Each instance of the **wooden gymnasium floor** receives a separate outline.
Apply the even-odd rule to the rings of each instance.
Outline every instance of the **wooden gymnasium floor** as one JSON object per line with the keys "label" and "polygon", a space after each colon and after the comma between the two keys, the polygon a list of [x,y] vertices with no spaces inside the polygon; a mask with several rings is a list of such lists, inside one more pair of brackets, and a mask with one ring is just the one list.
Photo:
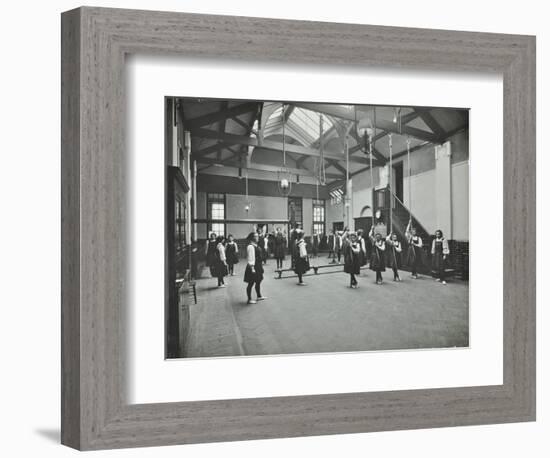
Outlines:
{"label": "wooden gymnasium floor", "polygon": [[[246,305],[246,285],[243,281],[244,261],[235,266],[235,276],[226,278],[227,288],[217,289],[215,278],[204,278],[197,280],[198,305],[191,305],[191,316],[188,357],[212,357],[246,355],[289,354],[319,352],[338,352],[455,347],[467,347],[469,326],[468,283],[453,279],[445,286],[436,282],[430,277],[423,276],[417,280],[411,279],[408,272],[401,271],[402,283],[392,282],[393,274],[389,271],[384,272],[384,285],[374,285],[374,273],[363,269],[359,281],[359,289],[349,289],[349,276],[338,268],[319,270],[320,274],[304,277],[308,286],[298,287],[296,277],[275,279],[275,260],[269,259],[261,292],[269,298],[254,305]],[[326,263],[326,258],[320,258],[319,263]],[[330,270],[334,273],[321,273]]]}

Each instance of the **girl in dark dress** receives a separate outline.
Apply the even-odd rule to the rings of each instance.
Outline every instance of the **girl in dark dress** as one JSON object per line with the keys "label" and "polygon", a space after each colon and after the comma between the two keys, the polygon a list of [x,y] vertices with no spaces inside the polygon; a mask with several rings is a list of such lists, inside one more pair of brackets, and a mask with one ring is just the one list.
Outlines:
{"label": "girl in dark dress", "polygon": [[224,277],[228,274],[228,269],[226,259],[224,240],[224,236],[218,236],[216,239],[216,248],[214,256],[214,262],[212,268],[212,275],[218,279],[218,287],[223,288],[226,286],[224,281]]}
{"label": "girl in dark dress", "polygon": [[358,282],[355,276],[360,274],[361,253],[361,249],[357,236],[354,232],[351,232],[348,237],[348,241],[345,245],[344,252],[344,271],[350,275],[350,288],[358,288]]}
{"label": "girl in dark dress", "polygon": [[357,244],[358,242],[360,248],[359,257],[360,267],[365,266],[367,263],[367,252],[363,229],[358,229],[357,232]]}
{"label": "girl in dark dress", "polygon": [[[247,238],[248,243],[247,250],[247,264],[244,276],[244,281],[247,285],[246,291],[248,300],[246,304],[256,304],[257,301],[268,299],[264,296],[262,296],[260,287],[263,279],[264,270],[263,266],[261,249],[258,245],[259,237],[257,232],[251,232]],[[252,299],[251,294],[254,285],[257,297],[256,301]]]}
{"label": "girl in dark dress", "polygon": [[277,269],[283,269],[283,261],[285,257],[285,251],[286,239],[284,235],[281,231],[281,228],[277,228],[274,238],[273,245],[273,251],[277,264]]}
{"label": "girl in dark dress", "polygon": [[267,264],[268,254],[268,237],[266,232],[265,231],[265,226],[261,226],[263,227],[258,227],[257,231],[259,239],[258,240],[258,245],[261,251],[261,256],[263,264]]}
{"label": "girl in dark dress", "polygon": [[440,282],[445,285],[446,284],[445,275],[446,262],[448,257],[450,253],[449,247],[447,239],[445,239],[441,230],[437,230],[435,233],[435,237],[432,243],[432,247],[431,251],[432,257],[432,269],[436,276],[436,281]]}
{"label": "girl in dark dress", "polygon": [[226,246],[226,256],[229,275],[234,276],[234,265],[239,262],[238,255],[238,248],[237,244],[234,240],[233,236],[229,233],[228,240]]}
{"label": "girl in dark dress", "polygon": [[216,249],[217,244],[216,241],[216,234],[213,232],[211,232],[209,238],[206,242],[206,248],[205,252],[206,260],[206,266],[210,268],[210,272],[212,276],[215,276],[213,272],[213,268],[215,263]]}
{"label": "girl in dark dress", "polygon": [[412,223],[410,220],[406,230],[406,234],[408,245],[409,245],[408,249],[407,258],[408,264],[411,269],[411,276],[416,279],[418,279],[418,271],[422,264],[422,249],[423,243],[421,237],[418,236],[416,232],[416,228],[412,227]]}
{"label": "girl in dark dress", "polygon": [[303,286],[305,285],[302,278],[303,274],[307,272],[310,268],[309,261],[307,253],[306,243],[304,239],[304,232],[302,231],[297,233],[297,237],[296,244],[294,251],[294,272],[298,275],[299,281],[298,285]]}
{"label": "girl in dark dress", "polygon": [[372,242],[372,251],[370,263],[370,269],[376,272],[376,284],[382,284],[383,280],[382,278],[382,274],[385,270],[385,242],[380,233],[374,234],[374,225],[371,229],[369,236]]}
{"label": "girl in dark dress", "polygon": [[386,240],[386,244],[388,256],[388,264],[392,269],[394,276],[394,281],[400,282],[401,280],[399,275],[398,270],[401,266],[401,258],[402,248],[401,243],[398,239],[397,234],[391,233]]}

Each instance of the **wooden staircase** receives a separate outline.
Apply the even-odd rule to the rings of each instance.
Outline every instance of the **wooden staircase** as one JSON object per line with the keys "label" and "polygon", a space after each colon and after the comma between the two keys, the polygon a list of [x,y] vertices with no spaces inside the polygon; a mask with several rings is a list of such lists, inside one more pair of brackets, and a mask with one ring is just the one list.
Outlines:
{"label": "wooden staircase", "polygon": [[393,230],[397,235],[403,246],[403,270],[410,270],[406,264],[407,260],[408,243],[405,233],[410,219],[412,219],[412,224],[416,229],[417,234],[423,241],[422,267],[418,272],[427,275],[431,274],[431,248],[432,236],[415,216],[411,214],[409,210],[397,196],[391,192],[389,188],[384,189],[375,191],[378,193],[384,193],[387,195],[382,199],[373,199],[373,202],[385,202],[384,207],[375,207],[374,212],[381,210],[384,215],[388,215],[387,218],[388,232],[390,228],[389,214],[391,209],[391,217]]}

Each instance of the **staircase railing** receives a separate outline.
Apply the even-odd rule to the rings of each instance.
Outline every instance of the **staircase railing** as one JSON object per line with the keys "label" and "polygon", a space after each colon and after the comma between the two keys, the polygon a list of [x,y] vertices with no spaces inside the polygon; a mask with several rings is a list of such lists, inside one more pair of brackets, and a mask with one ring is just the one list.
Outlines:
{"label": "staircase railing", "polygon": [[[390,193],[390,200],[391,209],[386,209],[392,212],[393,231],[400,237],[405,248],[404,252],[407,253],[408,247],[408,242],[406,238],[406,229],[411,218],[412,223],[416,230],[417,235],[423,240],[424,245],[421,257],[421,263],[419,267],[419,273],[429,275],[431,271],[430,264],[430,241],[431,237],[429,233],[414,214],[413,215],[400,199],[388,189],[387,192]],[[406,261],[406,253],[403,259],[403,264],[402,269],[409,270]]]}
{"label": "staircase railing", "polygon": [[[412,219],[413,227],[415,227],[417,232],[419,236],[423,237],[429,237],[429,233],[422,225],[418,219],[404,204],[394,193],[390,193],[394,203],[391,210],[394,222],[397,215],[398,219],[401,214],[407,214],[407,221],[404,223],[403,234],[405,229],[408,224],[409,218]],[[403,224],[402,219],[399,219],[400,223]]]}

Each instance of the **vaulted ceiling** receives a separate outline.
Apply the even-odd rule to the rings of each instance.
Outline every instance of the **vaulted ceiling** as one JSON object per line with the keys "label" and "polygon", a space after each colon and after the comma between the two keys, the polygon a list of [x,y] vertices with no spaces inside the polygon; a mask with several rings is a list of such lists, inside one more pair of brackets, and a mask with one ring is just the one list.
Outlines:
{"label": "vaulted ceiling", "polygon": [[370,168],[370,157],[363,138],[358,134],[357,124],[367,119],[374,130],[373,157],[373,166],[385,164],[390,157],[390,136],[392,145],[392,156],[395,160],[407,153],[407,140],[411,151],[429,144],[440,144],[453,135],[468,128],[468,110],[445,108],[344,105],[292,102],[288,103],[178,98],[177,108],[184,129],[191,132],[193,158],[202,169],[217,165],[277,172],[286,162],[286,167],[294,174],[317,177],[322,156],[328,182],[338,180],[346,176],[346,164],[345,143],[349,151],[349,171],[351,175]]}

